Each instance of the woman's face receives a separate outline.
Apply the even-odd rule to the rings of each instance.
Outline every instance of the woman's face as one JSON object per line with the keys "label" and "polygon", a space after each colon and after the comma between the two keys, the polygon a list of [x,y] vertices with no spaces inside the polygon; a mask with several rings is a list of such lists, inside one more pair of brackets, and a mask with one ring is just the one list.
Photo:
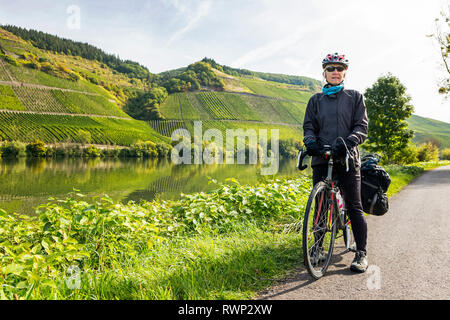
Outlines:
{"label": "woman's face", "polygon": [[336,64],[329,64],[324,70],[325,78],[328,83],[332,85],[338,85],[344,80],[346,71],[347,70],[339,71],[336,69],[335,70],[331,72],[326,69],[329,67],[342,67],[342,65]]}

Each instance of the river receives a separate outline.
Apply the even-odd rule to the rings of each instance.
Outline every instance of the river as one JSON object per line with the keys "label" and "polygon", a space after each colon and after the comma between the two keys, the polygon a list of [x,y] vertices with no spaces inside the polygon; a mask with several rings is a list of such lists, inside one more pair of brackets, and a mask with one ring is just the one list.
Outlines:
{"label": "river", "polygon": [[[150,201],[157,199],[179,199],[182,193],[188,194],[202,191],[207,192],[215,188],[214,184],[208,183],[210,178],[222,183],[228,178],[235,178],[242,184],[249,184],[256,183],[266,176],[261,176],[261,165],[238,164],[184,165],[175,165],[169,160],[121,159],[82,159],[78,158],[64,159],[29,159],[22,158],[12,160],[0,159],[0,207],[10,213],[15,212],[22,214],[34,215],[37,206],[48,202],[49,197],[64,199],[75,189],[80,193],[85,195],[88,201],[93,197],[107,194],[115,201],[126,203],[131,200],[138,202],[142,199]],[[296,169],[295,165],[296,159],[280,159],[277,176],[292,176],[304,174]]]}

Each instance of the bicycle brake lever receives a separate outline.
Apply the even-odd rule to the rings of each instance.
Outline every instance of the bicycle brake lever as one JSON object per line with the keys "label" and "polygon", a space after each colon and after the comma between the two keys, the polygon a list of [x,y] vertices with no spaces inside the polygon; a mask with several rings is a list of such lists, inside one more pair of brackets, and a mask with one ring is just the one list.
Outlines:
{"label": "bicycle brake lever", "polygon": [[348,162],[349,158],[349,154],[347,151],[345,160],[346,166],[346,172],[350,171],[349,170],[349,164]]}
{"label": "bicycle brake lever", "polygon": [[305,156],[307,155],[306,152],[303,151],[303,147],[299,152],[297,162],[297,168],[302,171],[303,169],[304,171],[307,167],[307,165],[303,165],[302,163]]}

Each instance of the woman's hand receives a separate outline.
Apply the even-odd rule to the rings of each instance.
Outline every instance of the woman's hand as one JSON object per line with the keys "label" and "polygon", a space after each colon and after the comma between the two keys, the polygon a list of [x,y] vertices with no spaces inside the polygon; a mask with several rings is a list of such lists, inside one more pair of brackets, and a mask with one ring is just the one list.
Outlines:
{"label": "woman's hand", "polygon": [[348,139],[345,139],[345,145],[343,139],[338,139],[338,140],[335,145],[332,149],[332,155],[335,157],[345,157],[347,152],[347,148],[349,151],[356,145],[352,140]]}
{"label": "woman's hand", "polygon": [[323,153],[323,147],[317,141],[313,140],[310,140],[306,145],[306,153],[311,156],[321,156]]}

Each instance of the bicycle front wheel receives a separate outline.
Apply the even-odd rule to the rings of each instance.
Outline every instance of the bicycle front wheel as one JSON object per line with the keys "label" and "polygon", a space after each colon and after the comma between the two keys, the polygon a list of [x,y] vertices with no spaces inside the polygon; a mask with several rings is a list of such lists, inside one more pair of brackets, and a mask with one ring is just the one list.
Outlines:
{"label": "bicycle front wheel", "polygon": [[304,263],[306,268],[313,278],[318,279],[324,275],[331,261],[334,243],[336,235],[336,225],[334,212],[335,208],[335,201],[332,201],[331,195],[331,191],[327,186],[325,182],[319,182],[314,187],[309,197],[303,221],[303,244],[302,242]]}

